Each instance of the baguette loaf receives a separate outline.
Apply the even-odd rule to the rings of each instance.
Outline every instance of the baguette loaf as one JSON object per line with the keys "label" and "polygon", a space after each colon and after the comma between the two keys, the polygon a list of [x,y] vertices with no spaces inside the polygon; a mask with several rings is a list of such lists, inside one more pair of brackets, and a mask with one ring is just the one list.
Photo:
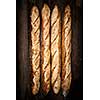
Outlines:
{"label": "baguette loaf", "polygon": [[55,94],[59,94],[58,93],[60,89],[61,80],[60,76],[61,68],[61,61],[60,56],[61,52],[60,54],[61,50],[59,49],[61,49],[60,45],[62,44],[60,44],[61,40],[61,29],[60,18],[60,14],[57,6],[56,4],[52,12],[51,17],[51,57],[52,61],[51,72],[52,73],[51,78],[51,82],[52,88]]}
{"label": "baguette loaf", "polygon": [[70,88],[71,82],[71,32],[72,34],[71,25],[71,10],[69,5],[67,6],[66,7],[64,13],[64,17],[62,29],[62,85],[63,95],[66,96]]}
{"label": "baguette loaf", "polygon": [[50,10],[47,4],[44,4],[43,8],[42,9],[41,16],[42,14],[42,53],[41,51],[42,55],[41,53],[42,59],[41,58],[42,62],[42,67],[41,74],[42,78],[41,76],[42,83],[41,81],[42,85],[42,89],[45,94],[47,94],[49,92],[50,88]]}
{"label": "baguette loaf", "polygon": [[31,57],[32,60],[32,79],[33,77],[32,86],[32,92],[34,95],[38,93],[40,86],[40,38],[39,40],[40,32],[40,20],[38,8],[35,6],[32,8],[31,17],[31,27],[32,25],[31,35],[32,49],[31,47],[32,51],[32,56],[31,54],[32,58]]}

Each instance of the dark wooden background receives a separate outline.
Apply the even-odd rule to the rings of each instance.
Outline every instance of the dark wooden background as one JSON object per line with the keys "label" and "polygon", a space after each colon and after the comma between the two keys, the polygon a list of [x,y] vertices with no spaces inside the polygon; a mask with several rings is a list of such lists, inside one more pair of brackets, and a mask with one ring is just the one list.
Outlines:
{"label": "dark wooden background", "polygon": [[[83,100],[83,1],[81,0],[16,0],[16,58],[17,56],[16,61],[16,99],[19,100],[51,100],[49,99],[56,100],[76,100]],[[29,42],[30,36],[30,28],[29,24],[30,20],[30,11],[33,5],[37,5],[39,9],[40,12],[44,3],[47,3],[52,11],[52,9],[56,3],[58,6],[63,18],[64,7],[68,4],[70,4],[72,12],[72,67],[71,65],[72,71],[72,81],[71,88],[67,97],[65,98],[64,99],[61,93],[61,91],[58,95],[54,95],[51,90],[47,96],[45,96],[40,93],[38,95],[34,96],[32,95],[31,90],[31,81],[30,77],[31,71],[31,67],[29,61],[29,46],[30,40]]]}

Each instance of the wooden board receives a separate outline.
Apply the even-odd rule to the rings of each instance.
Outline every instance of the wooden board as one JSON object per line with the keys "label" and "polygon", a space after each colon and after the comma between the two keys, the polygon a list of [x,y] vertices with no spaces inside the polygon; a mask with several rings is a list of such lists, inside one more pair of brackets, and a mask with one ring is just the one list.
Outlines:
{"label": "wooden board", "polygon": [[16,0],[16,100],[52,100],[62,100],[64,99],[60,92],[58,95],[54,95],[51,90],[47,96],[45,96],[40,93],[38,95],[34,96],[32,95],[31,90],[31,69],[29,55],[30,34],[29,34],[31,29],[30,28],[30,23],[29,25],[30,19],[30,11],[33,5],[37,5],[40,11],[41,11],[42,8],[44,3],[46,3],[50,6],[51,11],[55,4],[57,4],[63,16],[64,8],[67,5],[65,4],[70,4],[72,11],[72,82],[70,91],[68,95],[65,99],[66,100],[72,100],[76,99],[78,100],[82,100],[83,96],[83,5],[82,0]]}

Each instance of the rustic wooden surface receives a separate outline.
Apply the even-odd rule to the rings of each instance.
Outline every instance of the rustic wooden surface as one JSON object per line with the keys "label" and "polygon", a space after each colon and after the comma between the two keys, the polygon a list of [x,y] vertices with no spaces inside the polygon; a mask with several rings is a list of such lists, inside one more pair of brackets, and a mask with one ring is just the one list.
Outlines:
{"label": "rustic wooden surface", "polygon": [[[56,100],[73,100],[77,99],[78,100],[82,100],[83,98],[83,5],[82,0],[16,0],[16,99],[19,100],[51,100],[49,99]],[[72,68],[72,81],[71,88],[67,97],[65,98],[61,95],[61,91],[58,95],[54,95],[52,92],[52,91],[46,96],[40,93],[38,95],[34,96],[32,95],[31,90],[31,80],[30,76],[31,72],[31,67],[29,61],[29,48],[30,40],[29,42],[30,34],[30,28],[29,24],[30,20],[29,16],[30,14],[30,10],[33,5],[37,5],[40,11],[42,7],[44,2],[48,4],[51,9],[51,11],[55,4],[57,4],[59,8],[62,13],[62,17],[63,15],[63,11],[66,4],[70,4],[72,11]]]}

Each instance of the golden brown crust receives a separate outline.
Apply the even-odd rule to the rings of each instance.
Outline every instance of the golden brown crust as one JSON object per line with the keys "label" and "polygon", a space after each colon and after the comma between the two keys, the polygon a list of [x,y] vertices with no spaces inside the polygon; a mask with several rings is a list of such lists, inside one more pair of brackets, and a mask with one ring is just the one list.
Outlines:
{"label": "golden brown crust", "polygon": [[45,94],[47,94],[49,92],[50,88],[50,10],[48,6],[49,5],[44,4],[44,5],[42,9],[41,16],[42,14],[42,53],[41,51],[42,55],[41,53],[42,59],[42,68],[41,73],[42,75],[41,74],[42,78],[41,76],[42,83],[41,81],[42,85],[42,89]]}
{"label": "golden brown crust", "polygon": [[40,86],[40,38],[39,40],[40,32],[40,20],[38,8],[35,6],[32,8],[31,17],[31,27],[32,25],[31,35],[32,49],[31,47],[32,51],[32,56],[31,54],[32,58],[31,57],[32,60],[32,79],[33,77],[32,84],[32,92],[34,95],[38,93]]}
{"label": "golden brown crust", "polygon": [[66,6],[64,14],[64,17],[62,29],[62,88],[64,95],[69,91],[71,83],[71,32],[72,34],[71,27],[71,11],[70,6]]}
{"label": "golden brown crust", "polygon": [[58,93],[60,89],[61,80],[60,76],[61,68],[60,69],[61,65],[60,53],[61,51],[60,52],[61,46],[60,48],[61,43],[60,45],[61,39],[61,28],[60,24],[61,26],[60,21],[60,14],[57,6],[55,4],[55,6],[52,12],[51,17],[51,57],[52,61],[51,72],[52,73],[51,78],[51,83],[53,90],[55,94],[59,94]]}

